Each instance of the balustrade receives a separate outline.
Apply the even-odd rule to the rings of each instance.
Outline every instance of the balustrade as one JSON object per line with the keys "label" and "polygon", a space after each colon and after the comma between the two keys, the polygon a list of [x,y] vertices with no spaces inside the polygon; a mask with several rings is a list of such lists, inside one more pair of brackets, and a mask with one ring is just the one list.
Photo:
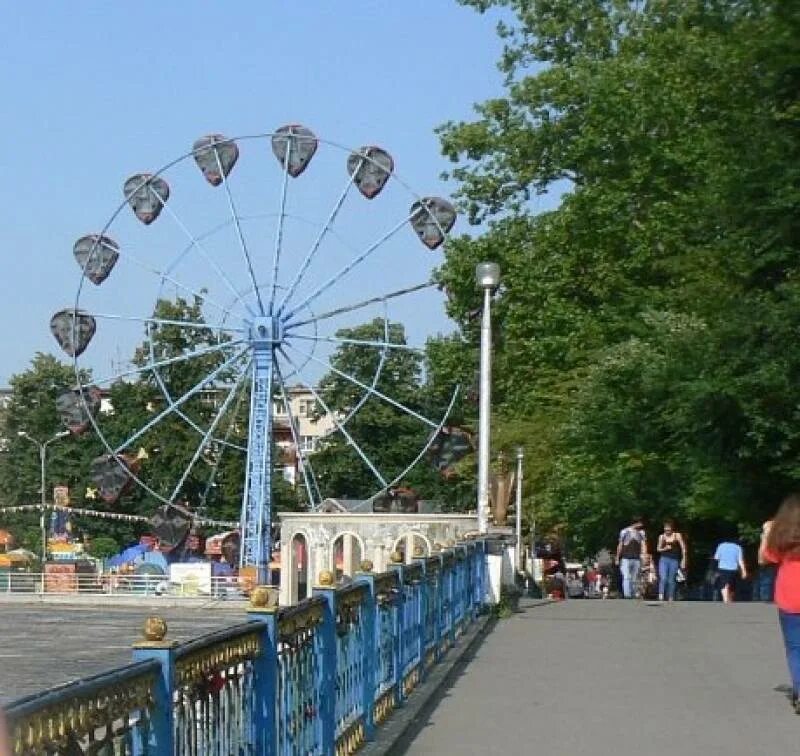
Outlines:
{"label": "balustrade", "polygon": [[248,621],[180,645],[168,640],[166,622],[154,616],[147,620],[144,639],[134,646],[134,664],[14,702],[8,709],[14,753],[19,756],[89,753],[113,756],[226,756],[233,754],[300,756],[355,753],[408,697],[471,622],[482,607],[486,577],[485,542],[477,541],[442,549],[433,557],[415,553],[415,559],[404,565],[403,554],[394,554],[388,572],[375,574],[367,561],[351,583],[336,586],[334,573],[322,573],[312,598],[290,607],[278,607],[275,589],[259,587],[253,591]]}

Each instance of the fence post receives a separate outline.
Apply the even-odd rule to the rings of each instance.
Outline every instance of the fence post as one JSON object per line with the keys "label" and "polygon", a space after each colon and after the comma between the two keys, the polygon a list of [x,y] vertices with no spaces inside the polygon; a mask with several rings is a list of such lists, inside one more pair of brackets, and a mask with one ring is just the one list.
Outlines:
{"label": "fence post", "polygon": [[462,632],[469,623],[467,614],[468,608],[466,595],[467,589],[467,563],[468,556],[466,546],[460,544],[455,545],[456,555],[456,563],[457,613]]}
{"label": "fence post", "polygon": [[448,651],[452,648],[455,642],[455,610],[456,590],[455,590],[457,563],[457,554],[450,541],[447,548],[448,555],[446,559],[450,564],[446,571],[446,601],[448,621],[447,624],[447,645]]}
{"label": "fence post", "polygon": [[[423,558],[414,559],[420,566],[422,573],[422,577],[418,589],[418,605],[417,609],[419,661],[419,669],[420,683],[424,680],[425,674],[426,638],[427,596],[428,592],[427,587],[427,574],[426,563]],[[415,557],[418,555],[422,557],[421,549],[419,554],[415,553]]]}
{"label": "fence post", "polygon": [[321,703],[320,710],[322,754],[334,754],[336,745],[336,695],[337,679],[336,600],[335,577],[333,572],[325,570],[318,574],[319,585],[313,588],[313,596],[323,597],[326,602],[320,630],[323,648],[320,675],[321,692],[320,699]]}
{"label": "fence post", "polygon": [[362,702],[364,714],[364,727],[366,741],[374,740],[375,730],[374,712],[375,706],[375,694],[377,687],[377,660],[379,652],[377,635],[378,631],[377,615],[378,611],[375,584],[375,577],[373,573],[373,562],[366,560],[361,562],[358,580],[366,584],[368,588],[368,598],[362,612],[363,630],[363,679]]}
{"label": "fence post", "polygon": [[474,622],[476,618],[476,603],[475,596],[476,592],[475,583],[477,579],[476,562],[476,553],[477,549],[474,542],[467,542],[466,547],[466,582],[465,593],[466,609],[469,613],[469,623]]}
{"label": "fence post", "polygon": [[395,551],[391,556],[390,570],[396,573],[398,585],[397,599],[395,606],[393,629],[393,666],[395,670],[396,684],[396,702],[399,707],[405,703],[406,694],[404,688],[404,665],[403,640],[405,605],[405,587],[403,569],[403,555]]}
{"label": "fence post", "polygon": [[172,754],[174,750],[174,718],[173,699],[175,687],[175,650],[178,642],[166,640],[166,636],[168,628],[165,620],[158,616],[150,616],[144,621],[143,632],[144,639],[133,644],[133,661],[156,659],[160,665],[160,671],[154,689],[154,703],[151,713],[149,732],[147,734],[147,742],[143,742],[143,735],[139,733],[133,750],[136,756],[149,753]]}
{"label": "fence post", "polygon": [[268,586],[258,586],[252,591],[248,614],[250,619],[261,621],[264,625],[261,655],[254,661],[254,699],[252,711],[253,720],[250,724],[255,753],[273,756],[277,753],[277,731],[276,727],[278,651],[278,628],[277,623],[278,591]]}

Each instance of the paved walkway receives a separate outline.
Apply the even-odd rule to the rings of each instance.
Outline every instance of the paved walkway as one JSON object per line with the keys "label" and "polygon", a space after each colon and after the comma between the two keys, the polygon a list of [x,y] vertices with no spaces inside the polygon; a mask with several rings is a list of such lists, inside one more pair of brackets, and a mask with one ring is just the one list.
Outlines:
{"label": "paved walkway", "polygon": [[224,603],[209,604],[205,607],[179,608],[143,605],[127,608],[116,606],[102,606],[100,599],[94,608],[79,606],[39,604],[0,603],[0,705],[20,697],[64,683],[109,670],[132,661],[132,643],[140,639],[144,618],[154,613],[164,617],[168,623],[168,638],[184,641],[213,630],[248,620],[242,610],[228,610]]}
{"label": "paved walkway", "polygon": [[610,601],[573,601],[530,608],[498,624],[468,661],[461,665],[457,676],[404,752],[412,756],[531,753],[552,756],[738,756],[800,753],[800,718],[793,714],[783,691],[788,677],[774,607],[758,604],[680,603],[661,605]]}

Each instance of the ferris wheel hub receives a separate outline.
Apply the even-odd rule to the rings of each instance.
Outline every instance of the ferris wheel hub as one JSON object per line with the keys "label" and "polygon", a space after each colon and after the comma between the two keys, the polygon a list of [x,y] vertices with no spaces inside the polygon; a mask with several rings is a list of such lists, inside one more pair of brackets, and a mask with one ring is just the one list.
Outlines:
{"label": "ferris wheel hub", "polygon": [[255,348],[278,347],[284,342],[284,325],[281,319],[277,316],[260,316],[252,319],[249,326],[249,338],[251,345]]}

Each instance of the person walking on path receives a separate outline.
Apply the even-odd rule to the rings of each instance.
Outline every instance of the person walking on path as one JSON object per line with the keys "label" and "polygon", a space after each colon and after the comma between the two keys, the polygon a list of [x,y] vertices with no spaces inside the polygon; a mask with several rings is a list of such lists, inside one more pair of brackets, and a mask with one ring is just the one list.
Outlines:
{"label": "person walking on path", "polygon": [[686,571],[686,546],[682,534],[675,530],[675,523],[671,518],[664,521],[664,529],[657,542],[659,583],[658,593],[660,601],[673,601],[675,597],[677,577],[679,569]]}
{"label": "person walking on path", "polygon": [[717,577],[722,597],[724,603],[732,603],[735,599],[737,579],[740,571],[743,579],[747,579],[747,571],[741,546],[733,540],[727,540],[720,543],[717,547],[714,558],[717,563]]}
{"label": "person walking on path", "polygon": [[624,528],[620,533],[616,554],[622,575],[623,597],[628,598],[634,598],[636,594],[636,589],[641,568],[642,558],[647,555],[647,544],[642,517],[636,516],[628,527]]}
{"label": "person walking on path", "polygon": [[759,551],[759,564],[777,564],[777,575],[775,587],[775,599],[778,609],[779,622],[783,636],[787,660],[792,686],[792,704],[796,713],[800,715],[800,495],[794,493],[783,502],[775,518],[769,526],[764,528]]}

